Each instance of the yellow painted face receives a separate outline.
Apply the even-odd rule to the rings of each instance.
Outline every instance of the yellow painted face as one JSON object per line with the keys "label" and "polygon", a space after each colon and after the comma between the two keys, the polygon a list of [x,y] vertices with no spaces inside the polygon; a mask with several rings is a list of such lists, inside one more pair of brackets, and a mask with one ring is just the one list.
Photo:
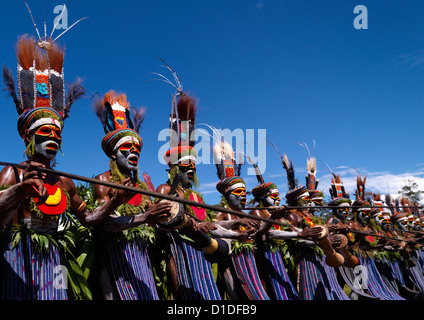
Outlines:
{"label": "yellow painted face", "polygon": [[118,152],[124,156],[126,162],[131,166],[135,168],[138,166],[138,163],[141,150],[141,146],[139,142],[137,141],[126,141],[118,148]]}
{"label": "yellow painted face", "polygon": [[234,195],[239,197],[242,196],[246,196],[246,191],[245,187],[241,187],[237,188],[230,192]]}
{"label": "yellow painted face", "polygon": [[401,225],[406,227],[407,225],[408,227],[408,223],[409,224],[407,219],[403,219],[397,222],[400,224],[401,224]]}
{"label": "yellow painted face", "polygon": [[279,193],[277,192],[275,192],[269,195],[267,196],[272,199],[275,205],[278,206],[281,200],[279,196]]}
{"label": "yellow painted face", "polygon": [[139,140],[134,138],[135,139],[125,141],[119,146],[115,153],[118,166],[122,172],[134,171],[138,169],[138,163],[142,146]]}
{"label": "yellow painted face", "polygon": [[196,173],[196,168],[194,163],[191,160],[187,163],[179,163],[178,166],[180,172],[187,175],[188,178],[191,182],[194,178],[194,174]]}
{"label": "yellow painted face", "polygon": [[370,210],[359,210],[359,212],[362,216],[365,221],[366,219],[370,218]]}
{"label": "yellow painted face", "polygon": [[127,151],[131,153],[135,153],[138,155],[140,154],[141,150],[141,146],[139,142],[137,141],[126,141],[128,142],[124,142],[119,148],[120,151],[122,152]]}
{"label": "yellow painted face", "polygon": [[349,212],[349,208],[345,207],[346,208],[342,208],[338,209],[339,211],[345,214],[348,214]]}
{"label": "yellow painted face", "polygon": [[33,135],[34,147],[34,152],[41,156],[49,159],[53,159],[58,151],[61,145],[62,138],[61,137],[61,129],[55,125],[45,124],[36,129]]}
{"label": "yellow painted face", "polygon": [[391,221],[389,217],[384,217],[382,221],[382,225],[387,225],[385,226],[390,225]]}
{"label": "yellow painted face", "polygon": [[61,140],[61,129],[54,125],[43,125],[40,127],[35,132],[36,136],[37,135],[45,137],[51,137],[56,139]]}
{"label": "yellow painted face", "polygon": [[229,204],[233,207],[239,209],[243,209],[246,203],[246,191],[245,187],[241,186],[240,186],[229,192],[225,197],[226,197]]}

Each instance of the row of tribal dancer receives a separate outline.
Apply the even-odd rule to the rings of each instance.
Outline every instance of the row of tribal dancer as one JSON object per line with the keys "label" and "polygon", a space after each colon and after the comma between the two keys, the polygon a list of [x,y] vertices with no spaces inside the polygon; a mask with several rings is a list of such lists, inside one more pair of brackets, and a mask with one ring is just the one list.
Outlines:
{"label": "row of tribal dancer", "polygon": [[[62,143],[61,133],[72,106],[85,92],[80,79],[66,88],[63,73],[64,50],[55,43],[23,36],[17,42],[18,75],[17,88],[11,71],[5,67],[3,71],[4,81],[18,113],[18,132],[25,145],[26,160],[18,166],[5,166],[0,173],[0,222],[2,227],[0,269],[0,300],[112,299],[129,300],[156,300],[160,299],[209,300],[230,299],[234,300],[347,299],[420,299],[424,293],[423,258],[420,244],[424,223],[419,208],[404,198],[397,204],[392,198],[365,193],[365,180],[358,176],[355,202],[350,199],[339,176],[334,174],[330,191],[333,216],[325,221],[318,215],[325,195],[318,190],[315,158],[308,157],[306,186],[298,186],[292,163],[285,155],[281,156],[288,180],[287,206],[281,205],[278,189],[274,183],[265,181],[254,163],[259,184],[251,190],[257,209],[244,212],[247,197],[245,184],[232,147],[223,141],[215,128],[211,127],[216,140],[214,155],[219,181],[216,187],[222,198],[216,212],[167,200],[154,199],[141,193],[95,184],[89,188],[79,187],[69,178],[36,168],[51,168]],[[195,190],[199,183],[196,172],[196,152],[193,145],[196,123],[197,99],[183,92],[175,75],[178,91],[172,98],[169,149],[163,157],[169,166],[167,181],[155,189],[147,173],[140,180],[138,163],[143,142],[139,132],[144,119],[144,109],[131,108],[125,94],[111,90],[93,104],[105,132],[100,145],[110,161],[110,169],[96,176],[97,180],[153,191],[202,203],[202,195]],[[253,218],[257,216],[273,219],[275,223]],[[240,214],[228,214],[223,208],[229,209]]]}

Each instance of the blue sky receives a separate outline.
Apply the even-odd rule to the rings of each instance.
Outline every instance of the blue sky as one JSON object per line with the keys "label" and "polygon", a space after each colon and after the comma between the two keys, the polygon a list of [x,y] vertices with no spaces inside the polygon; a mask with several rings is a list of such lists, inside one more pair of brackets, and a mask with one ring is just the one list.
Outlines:
{"label": "blue sky", "polygon": [[[328,196],[330,176],[322,161],[334,168],[341,166],[356,167],[367,179],[367,188],[371,191],[396,193],[406,179],[414,179],[424,190],[424,150],[421,145],[424,96],[424,3],[418,0],[403,2],[399,0],[345,1],[332,0],[314,1],[263,0],[199,1],[84,1],[74,0],[67,3],[69,25],[81,17],[89,16],[57,41],[66,46],[65,79],[72,82],[77,76],[83,77],[88,96],[74,104],[63,132],[63,155],[57,154],[57,169],[89,177],[108,170],[108,159],[100,148],[103,130],[92,109],[91,96],[98,91],[101,95],[111,89],[125,92],[132,106],[147,108],[146,119],[140,131],[144,141],[140,164],[141,170],[149,173],[155,186],[167,180],[166,167],[158,162],[158,151],[164,142],[158,140],[158,133],[168,125],[173,87],[162,82],[149,80],[156,78],[150,72],[159,72],[169,76],[157,56],[168,62],[181,78],[185,90],[200,99],[196,122],[232,130],[265,129],[267,138],[292,159],[298,180],[303,183],[306,170],[306,152],[297,142],[305,142],[311,147],[316,140],[315,155],[318,161],[319,188]],[[0,52],[1,62],[17,73],[14,46],[18,36],[25,33],[37,35],[23,1],[11,1],[1,9]],[[17,115],[12,100],[3,93],[0,97],[2,112],[0,122],[2,129],[0,161],[22,162],[24,146],[16,130]],[[283,194],[287,191],[286,176],[277,152],[267,147],[265,179],[276,183]],[[217,203],[220,197],[214,188],[218,180],[213,164],[197,166],[201,190],[209,203]],[[48,31],[52,29],[54,15],[53,8],[62,2],[27,0],[38,26],[42,29],[43,9]],[[354,29],[354,7],[364,4],[368,11],[368,30]],[[356,171],[340,169],[341,177],[351,194],[354,190]],[[256,177],[247,175],[246,165],[241,171],[249,190],[256,185]]]}

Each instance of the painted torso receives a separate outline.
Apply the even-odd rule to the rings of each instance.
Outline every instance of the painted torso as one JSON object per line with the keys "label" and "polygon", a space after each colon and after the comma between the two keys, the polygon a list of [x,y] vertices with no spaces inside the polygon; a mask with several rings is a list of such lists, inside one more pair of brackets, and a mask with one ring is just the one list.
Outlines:
{"label": "painted torso", "polygon": [[[123,204],[115,210],[122,215],[133,215],[141,213],[145,211],[151,202],[150,197],[139,193],[137,193],[125,204]],[[99,204],[100,203],[108,201],[116,194],[116,190],[112,189],[112,188],[99,185],[95,185],[94,190],[94,197],[99,200]],[[95,178],[104,181],[111,182],[120,183],[112,177],[111,171],[106,171]],[[134,187],[141,188],[147,188],[143,183],[139,182]]]}
{"label": "painted torso", "polygon": [[[15,225],[21,224],[25,224],[34,231],[43,232],[52,232],[57,231],[59,219],[60,215],[64,214],[70,205],[67,179],[53,175],[48,175],[43,181],[49,195],[44,204],[38,204],[38,199],[31,198],[23,201],[22,205],[18,208],[17,212],[13,217],[11,223]],[[7,167],[2,170],[0,177],[0,185],[11,185],[23,180],[23,169],[17,169],[15,170],[10,167]]]}
{"label": "painted torso", "polygon": [[[186,189],[179,185],[176,191],[179,197],[196,202],[204,203],[203,199],[202,199],[200,194],[191,189]],[[185,210],[189,212],[192,216],[193,215],[200,220],[203,221],[206,219],[206,209],[194,206],[185,205]],[[165,194],[169,194],[171,191],[171,186],[167,183],[161,185],[157,188],[157,192]]]}

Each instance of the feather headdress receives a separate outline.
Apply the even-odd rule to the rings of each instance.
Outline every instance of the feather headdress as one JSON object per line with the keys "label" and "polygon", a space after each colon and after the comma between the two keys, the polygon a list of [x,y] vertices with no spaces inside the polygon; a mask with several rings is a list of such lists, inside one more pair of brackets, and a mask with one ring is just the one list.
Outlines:
{"label": "feather headdress", "polygon": [[287,178],[288,183],[289,191],[291,191],[297,188],[297,183],[295,177],[295,171],[291,159],[290,161],[286,154],[284,154],[282,162],[283,164],[284,169],[286,170]]}
{"label": "feather headdress", "polygon": [[191,161],[191,162],[195,163],[197,157],[197,153],[194,148],[195,142],[195,120],[197,108],[197,99],[184,93],[181,93],[175,103],[173,101],[173,109],[170,116],[169,133],[170,138],[169,141],[170,149],[165,153],[164,158],[170,167],[178,163]]}
{"label": "feather headdress", "polygon": [[377,207],[373,209],[372,214],[374,214],[376,215],[380,213],[383,213],[384,211],[382,207],[383,205],[383,200],[382,202],[380,193],[377,193],[372,195],[372,205],[376,206]]}
{"label": "feather headdress", "polygon": [[197,107],[198,102],[196,98],[192,97],[185,93],[183,93],[178,97],[176,105],[174,105],[172,114],[170,116],[170,147],[173,148],[179,146],[189,146],[194,147],[195,141],[194,133],[195,129],[195,122]]}
{"label": "feather headdress", "polygon": [[403,208],[403,211],[407,212],[408,214],[412,213],[412,208],[410,208],[412,205],[411,201],[407,198],[402,197],[400,200],[400,204]]}
{"label": "feather headdress", "polygon": [[223,140],[224,139],[219,139],[215,144],[213,150],[214,163],[215,163],[217,169],[217,173],[220,180],[217,185],[216,188],[221,194],[225,194],[239,187],[246,187],[244,181],[240,176],[240,170],[241,166],[237,164],[234,151],[231,145]]}
{"label": "feather headdress", "polygon": [[257,179],[259,184],[264,184],[264,180],[261,172],[259,168],[253,160],[247,155],[245,155],[248,160],[252,165],[254,168]]}
{"label": "feather headdress", "polygon": [[284,154],[283,159],[283,167],[284,167],[286,171],[289,191],[287,192],[285,196],[287,200],[289,205],[297,205],[298,200],[309,196],[309,194],[308,190],[306,186],[297,186],[297,182],[295,176],[295,171],[291,159],[290,161],[286,154]]}
{"label": "feather headdress", "polygon": [[340,177],[340,175],[333,172],[330,167],[326,164],[331,172],[333,176],[331,180],[331,185],[329,189],[330,195],[332,200],[329,203],[330,206],[337,205],[335,206],[342,205],[344,206],[352,204],[352,200],[349,199],[349,195],[347,191],[345,189],[343,182]]}
{"label": "feather headdress", "polygon": [[312,157],[307,160],[307,170],[308,174],[306,176],[306,184],[309,190],[317,190],[318,182],[319,184],[319,179],[316,178],[317,169],[316,162],[316,158],[314,157]]}
{"label": "feather headdress", "polygon": [[401,203],[399,199],[396,199],[394,200],[393,213],[391,217],[391,220],[396,223],[402,221],[406,220],[408,219],[407,215],[409,214],[400,208],[400,203]]}
{"label": "feather headdress", "polygon": [[307,163],[307,174],[305,175],[306,181],[306,186],[308,190],[309,195],[309,199],[314,206],[321,204],[323,199],[324,199],[324,195],[322,191],[317,190],[319,179],[317,179],[317,170],[316,159],[313,155],[315,148],[316,144],[314,139],[314,146],[311,154],[306,143],[304,142],[298,144],[302,146],[306,150],[308,154]]}
{"label": "feather headdress", "polygon": [[381,206],[381,202],[376,202],[373,195],[371,194],[366,194],[364,197],[364,201],[370,204],[372,207],[369,212],[370,216],[370,218],[374,218],[375,217],[381,212],[381,208],[378,208]]}
{"label": "feather headdress", "polygon": [[386,194],[385,199],[385,204],[391,208],[389,208],[392,216],[394,214],[398,211],[397,210],[395,206],[395,201],[393,197],[389,194]]}
{"label": "feather headdress", "polygon": [[225,178],[239,175],[239,172],[235,156],[234,150],[230,144],[222,140],[220,140],[214,144],[213,151],[214,162],[216,166],[218,176],[221,180]]}
{"label": "feather headdress", "polygon": [[385,196],[384,198],[380,193],[376,193],[378,194],[374,194],[374,201],[375,205],[380,206],[381,206],[381,212],[385,215],[389,215],[390,217],[391,213],[390,208],[388,208],[389,204],[385,201],[387,201]]}
{"label": "feather headdress", "polygon": [[358,174],[357,177],[357,183],[356,196],[356,200],[364,200],[365,194],[365,189],[366,177],[362,178],[360,174]]}
{"label": "feather headdress", "polygon": [[103,99],[97,99],[94,104],[95,113],[102,124],[106,135],[103,138],[101,144],[102,148],[109,157],[126,141],[137,139],[142,147],[143,141],[139,134],[140,127],[144,120],[145,114],[145,108],[135,109],[136,108],[131,108],[125,93],[118,93],[113,90],[109,90],[104,96]]}
{"label": "feather headdress", "polygon": [[260,199],[265,198],[270,194],[279,192],[275,184],[271,182],[265,183],[261,172],[259,168],[256,164],[249,156],[245,155],[248,160],[252,165],[254,168],[259,185],[255,186],[252,190],[251,192],[255,199]]}
{"label": "feather headdress", "polygon": [[173,86],[178,91],[172,95],[172,107],[169,122],[169,144],[170,148],[164,155],[165,162],[171,167],[183,161],[186,162],[190,161],[194,163],[197,156],[197,154],[194,148],[195,142],[195,138],[194,134],[195,130],[195,123],[198,101],[195,97],[189,95],[183,92],[183,87],[181,82],[175,71],[163,60],[159,58],[164,64],[163,66],[171,72],[175,83],[171,81],[163,75],[158,73],[152,73],[160,77],[159,79],[152,79],[165,82]]}
{"label": "feather headdress", "polygon": [[413,205],[411,200],[407,198],[402,197],[400,200],[400,205],[404,208],[402,208],[407,217],[409,225],[412,226],[413,222],[415,218]]}
{"label": "feather headdress", "polygon": [[349,199],[349,195],[346,191],[344,187],[344,185],[341,179],[339,174],[332,173],[333,175],[333,177],[331,181],[331,186],[329,190],[331,195],[332,199],[341,198]]}
{"label": "feather headdress", "polygon": [[366,197],[365,192],[365,187],[366,177],[362,178],[360,174],[358,172],[357,179],[357,186],[355,194],[356,198],[355,202],[353,203],[354,209],[353,207],[353,211],[371,211],[372,196],[368,195]]}
{"label": "feather headdress", "polygon": [[285,196],[289,205],[297,205],[299,200],[302,198],[309,196],[307,187],[303,186],[297,187],[297,181],[295,177],[295,172],[291,159],[290,161],[286,154],[282,155],[279,151],[277,147],[269,140],[267,140],[267,145],[271,146],[279,155],[282,161],[282,163],[287,175],[288,187],[288,191]]}
{"label": "feather headdress", "polygon": [[48,122],[55,123],[61,130],[63,127],[63,120],[67,118],[73,103],[84,95],[85,90],[80,79],[67,87],[68,91],[66,94],[63,70],[64,54],[64,49],[58,45],[54,41],[59,38],[62,34],[70,29],[69,28],[53,40],[51,38],[57,26],[56,22],[50,37],[45,36],[41,38],[28,5],[25,3],[30,14],[39,37],[38,42],[34,38],[27,35],[19,37],[16,47],[16,51],[18,63],[18,91],[15,87],[15,82],[11,72],[7,67],[3,67],[3,77],[6,89],[14,102],[19,116],[18,125],[18,130],[22,137],[26,129],[32,130]]}
{"label": "feather headdress", "polygon": [[316,143],[314,139],[314,145],[313,149],[311,153],[306,143],[305,142],[299,143],[298,144],[304,148],[307,152],[308,155],[307,160],[307,168],[306,183],[306,187],[310,190],[317,190],[317,188],[319,181],[316,177],[317,170],[316,159],[313,155],[315,148]]}

